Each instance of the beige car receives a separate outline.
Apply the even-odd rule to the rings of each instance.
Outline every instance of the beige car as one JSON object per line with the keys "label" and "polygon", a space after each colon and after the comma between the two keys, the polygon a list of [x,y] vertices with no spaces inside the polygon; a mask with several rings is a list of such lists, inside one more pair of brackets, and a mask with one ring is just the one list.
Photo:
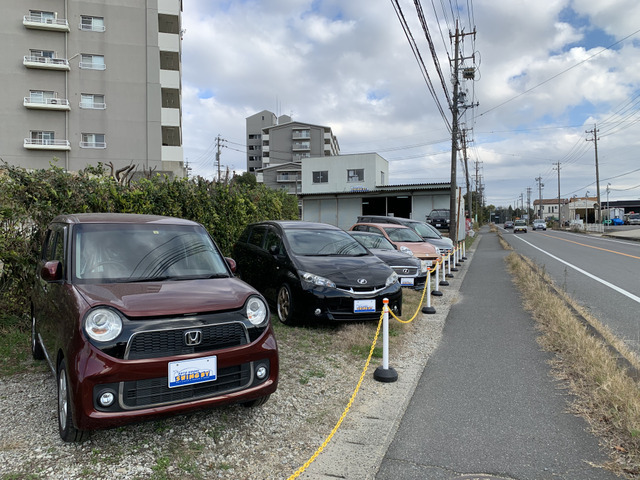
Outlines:
{"label": "beige car", "polygon": [[429,267],[434,266],[441,256],[440,250],[430,243],[426,241],[412,229],[402,225],[397,224],[377,223],[357,223],[350,228],[351,231],[360,231],[371,232],[381,234],[387,238],[398,250],[406,253],[410,253],[419,259],[426,261]]}

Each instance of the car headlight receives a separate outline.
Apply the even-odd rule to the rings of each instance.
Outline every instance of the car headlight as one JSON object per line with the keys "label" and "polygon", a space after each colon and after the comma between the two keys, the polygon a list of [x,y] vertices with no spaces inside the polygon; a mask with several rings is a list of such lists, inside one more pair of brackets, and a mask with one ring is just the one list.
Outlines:
{"label": "car headlight", "polygon": [[440,248],[439,247],[435,247],[436,254],[439,256],[443,255],[442,254],[442,252]]}
{"label": "car headlight", "polygon": [[404,246],[400,246],[399,249],[399,251],[413,256],[413,252],[408,247]]}
{"label": "car headlight", "polygon": [[385,286],[386,287],[387,287],[394,284],[394,283],[398,282],[398,276],[396,272],[394,272],[386,279]]}
{"label": "car headlight", "polygon": [[88,313],[85,319],[84,328],[87,335],[92,339],[96,341],[105,342],[115,339],[122,332],[122,320],[119,314],[114,310],[106,308],[96,308]]}
{"label": "car headlight", "polygon": [[248,319],[252,324],[257,326],[263,324],[266,320],[268,316],[268,309],[266,303],[259,297],[253,296],[247,301],[246,306],[246,315]]}
{"label": "car headlight", "polygon": [[300,271],[299,273],[304,282],[310,283],[317,286],[321,286],[333,288],[336,288],[336,284],[330,280],[324,277],[307,272]]}
{"label": "car headlight", "polygon": [[426,260],[420,260],[420,269],[421,273],[426,273],[428,270],[429,266],[430,266]]}

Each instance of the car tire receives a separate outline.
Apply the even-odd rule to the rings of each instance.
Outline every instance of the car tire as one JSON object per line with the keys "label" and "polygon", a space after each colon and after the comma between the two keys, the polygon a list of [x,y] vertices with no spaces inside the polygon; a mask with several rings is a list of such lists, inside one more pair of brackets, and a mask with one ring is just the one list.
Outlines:
{"label": "car tire", "polygon": [[57,394],[58,416],[59,433],[62,440],[66,442],[78,442],[84,439],[86,432],[79,430],[74,426],[73,417],[70,400],[70,389],[67,368],[64,359],[62,359],[57,370]]}
{"label": "car tire", "polygon": [[278,317],[281,323],[288,325],[293,325],[294,323],[293,315],[294,311],[294,305],[293,296],[289,285],[285,283],[278,290],[276,301],[276,308]]}
{"label": "car tire", "polygon": [[35,325],[36,321],[35,316],[32,308],[32,313],[31,318],[32,316],[31,339],[31,343],[32,357],[36,360],[43,360],[45,357],[44,350],[37,337]]}
{"label": "car tire", "polygon": [[263,405],[267,402],[270,397],[270,395],[267,395],[260,397],[251,401],[246,402],[242,402],[242,406],[246,408],[255,408]]}

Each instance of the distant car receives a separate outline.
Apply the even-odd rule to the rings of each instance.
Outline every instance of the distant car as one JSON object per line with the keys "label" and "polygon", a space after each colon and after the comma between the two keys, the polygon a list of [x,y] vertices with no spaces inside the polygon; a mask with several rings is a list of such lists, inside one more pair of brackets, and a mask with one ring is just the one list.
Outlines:
{"label": "distant car", "polygon": [[534,230],[538,230],[540,229],[546,231],[547,227],[546,221],[545,221],[541,219],[537,219],[533,221],[532,229]]}
{"label": "distant car", "polygon": [[410,252],[418,258],[427,262],[427,266],[431,267],[435,267],[436,262],[440,259],[440,252],[438,248],[427,242],[411,228],[397,224],[369,223],[357,223],[349,229],[353,231],[363,231],[381,234],[384,236],[401,251]]}
{"label": "distant car", "polygon": [[87,431],[178,413],[190,413],[199,408],[236,403],[252,406],[262,405],[277,388],[279,364],[277,346],[266,301],[257,291],[232,275],[235,262],[225,259],[203,226],[195,222],[175,218],[145,215],[89,213],[55,217],[46,230],[31,301],[32,331],[31,349],[34,359],[46,359],[57,380],[58,421],[60,437],[67,442],[82,440]]}
{"label": "distant car", "polygon": [[527,224],[525,220],[519,219],[515,220],[513,229],[514,233],[521,232],[527,233]]}
{"label": "distant car", "polygon": [[312,320],[346,321],[379,320],[382,311],[384,298],[389,298],[389,308],[400,315],[402,303],[402,289],[397,275],[386,263],[369,251],[345,231],[329,224],[298,221],[264,221],[248,225],[240,236],[233,249],[239,275],[245,281],[257,289],[275,308],[280,322],[289,325]]}
{"label": "distant car", "polygon": [[443,237],[441,233],[434,227],[427,223],[412,219],[392,216],[372,215],[358,216],[357,223],[391,223],[403,225],[413,229],[417,233],[426,241],[437,247],[441,253],[447,254],[453,251],[453,243],[451,239],[447,237]]}
{"label": "distant car", "polygon": [[623,219],[616,217],[615,217],[610,220],[612,225],[624,225],[624,223]]}
{"label": "distant car", "polygon": [[505,221],[504,225],[504,229],[513,229],[514,227],[514,222],[512,221]]}
{"label": "distant car", "polygon": [[383,235],[369,232],[353,231],[347,232],[370,251],[390,266],[398,275],[402,286],[408,287],[423,288],[426,281],[428,270],[427,262],[419,259],[410,254],[404,253],[397,250]]}
{"label": "distant car", "polygon": [[444,229],[448,230],[450,227],[450,209],[433,209],[426,218],[426,222],[439,229]]}
{"label": "distant car", "polygon": [[628,216],[628,224],[631,225],[640,225],[640,213],[633,213]]}

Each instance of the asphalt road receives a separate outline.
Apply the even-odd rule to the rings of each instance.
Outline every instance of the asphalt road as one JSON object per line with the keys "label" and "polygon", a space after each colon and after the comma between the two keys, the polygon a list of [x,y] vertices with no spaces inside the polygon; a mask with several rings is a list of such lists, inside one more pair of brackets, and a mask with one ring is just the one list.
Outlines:
{"label": "asphalt road", "polygon": [[640,323],[637,318],[640,307],[640,242],[596,235],[587,235],[561,231],[530,231],[526,234],[514,234],[510,231],[503,231],[503,237],[516,251],[530,258],[545,269],[555,282],[608,327],[632,349],[640,355]]}
{"label": "asphalt road", "polygon": [[447,317],[440,344],[426,366],[376,476],[376,480],[433,480],[502,478],[524,480],[556,479],[575,480],[617,479],[612,473],[597,467],[608,458],[588,430],[585,421],[567,412],[568,393],[550,376],[547,361],[552,357],[537,346],[534,321],[522,308],[520,297],[506,269],[504,258],[508,253],[499,243],[497,235],[484,231],[461,285],[459,301],[452,306]]}

